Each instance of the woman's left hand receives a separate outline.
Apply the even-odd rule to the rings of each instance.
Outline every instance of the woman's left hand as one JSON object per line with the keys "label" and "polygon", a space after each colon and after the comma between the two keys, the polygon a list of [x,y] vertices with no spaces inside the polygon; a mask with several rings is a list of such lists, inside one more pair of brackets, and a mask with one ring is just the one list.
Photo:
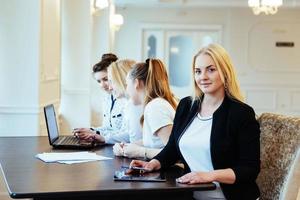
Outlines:
{"label": "woman's left hand", "polygon": [[132,143],[126,143],[128,144],[124,144],[123,149],[124,154],[122,154],[126,157],[133,158],[143,158],[145,155],[145,148],[139,145]]}
{"label": "woman's left hand", "polygon": [[177,182],[179,183],[192,184],[203,183],[207,183],[215,181],[215,179],[213,173],[214,172],[191,172],[183,176],[176,179]]}
{"label": "woman's left hand", "polygon": [[124,154],[123,145],[125,144],[121,143],[116,143],[113,147],[113,151],[115,156],[123,156]]}

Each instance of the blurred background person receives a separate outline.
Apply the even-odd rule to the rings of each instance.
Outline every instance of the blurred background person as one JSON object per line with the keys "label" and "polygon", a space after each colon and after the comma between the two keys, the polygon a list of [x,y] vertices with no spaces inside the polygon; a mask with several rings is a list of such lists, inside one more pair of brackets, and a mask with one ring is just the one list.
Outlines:
{"label": "blurred background person", "polygon": [[169,86],[169,81],[165,66],[161,60],[157,59],[147,59],[145,63],[137,63],[129,73],[126,79],[127,86],[126,91],[132,101],[135,105],[141,105],[144,107],[144,111],[140,121],[143,128],[143,138],[139,142],[122,144],[118,143],[113,147],[115,155],[120,156],[130,157],[130,158],[134,157],[151,158],[161,151],[168,141],[172,128],[177,102],[172,93]]}

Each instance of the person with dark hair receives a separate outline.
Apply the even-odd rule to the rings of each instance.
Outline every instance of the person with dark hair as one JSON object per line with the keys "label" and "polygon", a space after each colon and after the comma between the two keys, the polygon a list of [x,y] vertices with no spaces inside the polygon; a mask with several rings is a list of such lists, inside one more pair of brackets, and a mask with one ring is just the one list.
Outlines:
{"label": "person with dark hair", "polygon": [[255,200],[259,198],[260,194],[256,179],[260,171],[260,128],[255,116],[253,108],[246,104],[244,102],[230,57],[224,48],[217,44],[211,44],[201,49],[194,57],[192,69],[194,77],[194,89],[195,93],[194,97],[187,97],[182,99],[178,106],[171,135],[169,141],[163,150],[149,162],[138,160],[132,160],[131,166],[145,167],[147,171],[163,169],[167,168],[175,164],[179,159],[184,163],[184,169],[186,174],[178,178],[177,182],[183,184],[195,184],[213,182],[217,185],[216,190],[210,191],[198,191],[194,192],[194,198],[198,200],[224,199],[231,200]]}
{"label": "person with dark hair", "polygon": [[127,99],[123,96],[117,97],[113,94],[112,89],[109,84],[108,77],[108,68],[112,63],[117,61],[118,57],[114,54],[110,53],[106,53],[108,54],[103,54],[101,60],[93,66],[92,71],[93,69],[93,75],[95,79],[99,84],[101,89],[105,92],[102,104],[103,117],[102,126],[98,127],[88,128],[76,128],[73,130],[73,134],[84,140],[94,140],[101,143],[103,142],[103,136],[110,135],[121,129],[123,121],[124,114],[124,110],[127,103]]}
{"label": "person with dark hair", "polygon": [[114,150],[114,154],[118,156],[151,158],[161,151],[168,141],[171,131],[175,114],[175,110],[177,106],[177,102],[173,95],[169,86],[168,76],[164,65],[162,61],[158,59],[149,59],[144,63],[139,63],[135,64],[128,74],[126,80],[126,91],[132,102],[136,105],[142,105],[144,108],[143,114],[140,120],[142,127],[143,135],[142,140],[131,143],[116,143],[113,148]]}

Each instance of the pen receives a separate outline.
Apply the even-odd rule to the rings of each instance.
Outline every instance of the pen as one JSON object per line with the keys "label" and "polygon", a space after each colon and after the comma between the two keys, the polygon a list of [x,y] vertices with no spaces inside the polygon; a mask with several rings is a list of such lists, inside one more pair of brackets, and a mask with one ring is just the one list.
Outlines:
{"label": "pen", "polygon": [[77,128],[73,128],[72,132],[74,137],[77,138],[78,138]]}

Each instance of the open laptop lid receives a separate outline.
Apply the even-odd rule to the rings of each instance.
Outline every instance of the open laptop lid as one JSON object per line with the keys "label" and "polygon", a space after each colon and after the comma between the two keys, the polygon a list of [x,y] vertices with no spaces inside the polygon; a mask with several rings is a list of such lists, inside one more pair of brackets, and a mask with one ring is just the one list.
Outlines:
{"label": "open laptop lid", "polygon": [[79,142],[73,143],[67,143],[61,142],[58,144],[56,144],[59,138],[62,137],[66,138],[67,137],[72,137],[72,139],[74,139],[73,136],[60,136],[59,133],[56,118],[55,110],[53,104],[51,104],[44,107],[44,112],[46,123],[48,134],[49,141],[50,145],[54,147],[54,148],[71,149],[90,149],[96,146],[104,145],[104,143],[102,144],[97,144],[93,141],[88,142],[83,140],[84,141],[79,140]]}
{"label": "open laptop lid", "polygon": [[47,128],[48,136],[50,145],[54,145],[52,144],[58,139],[59,135],[57,124],[55,110],[53,104],[51,104],[44,107],[44,112]]}

